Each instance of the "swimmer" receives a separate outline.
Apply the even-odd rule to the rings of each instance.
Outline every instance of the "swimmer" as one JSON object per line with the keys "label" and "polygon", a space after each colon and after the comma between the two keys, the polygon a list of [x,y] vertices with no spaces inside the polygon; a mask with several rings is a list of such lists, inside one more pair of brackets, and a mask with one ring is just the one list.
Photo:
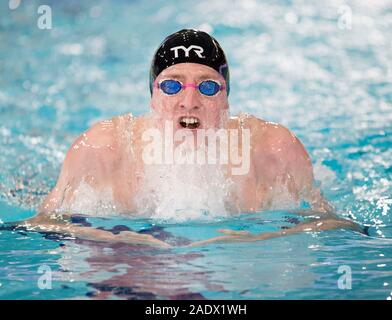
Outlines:
{"label": "swimmer", "polygon": [[[273,207],[276,190],[283,186],[292,200],[297,203],[303,200],[310,204],[311,209],[302,213],[316,219],[301,223],[292,228],[273,233],[253,234],[241,231],[220,230],[227,235],[197,242],[190,245],[200,245],[214,242],[233,241],[256,241],[306,231],[316,231],[345,228],[362,232],[362,228],[353,222],[340,218],[333,213],[333,208],[322,196],[319,189],[315,187],[312,164],[308,154],[303,145],[295,135],[282,125],[266,121],[249,114],[241,114],[233,117],[229,116],[229,106],[230,80],[228,63],[223,50],[217,41],[207,33],[191,29],[184,29],[167,37],[155,52],[150,71],[151,113],[137,117],[127,114],[97,123],[77,138],[67,153],[56,185],[39,208],[37,216],[25,221],[23,225],[41,231],[49,231],[69,234],[80,239],[148,245],[160,247],[170,247],[168,244],[149,235],[126,231],[116,234],[103,230],[72,224],[69,219],[82,190],[92,190],[95,202],[105,201],[114,212],[136,216],[139,208],[138,195],[147,184],[151,190],[151,198],[154,194],[154,184],[159,190],[158,183],[145,175],[150,167],[167,160],[156,156],[154,164],[148,163],[146,155],[147,141],[151,150],[152,136],[169,128],[169,134],[163,135],[170,138],[181,132],[182,140],[173,140],[170,148],[165,144],[165,152],[187,144],[181,143],[189,137],[196,138],[196,150],[207,150],[202,148],[207,138],[198,134],[204,131],[222,130],[235,133],[228,136],[230,141],[229,159],[217,164],[233,187],[226,193],[224,201],[227,210],[238,213],[249,213]],[[233,154],[241,154],[240,161],[233,161]],[[158,138],[156,145],[158,151],[162,141]],[[243,137],[236,143],[230,144],[238,136]],[[83,206],[76,206],[82,215]],[[170,162],[163,163],[170,166]]]}

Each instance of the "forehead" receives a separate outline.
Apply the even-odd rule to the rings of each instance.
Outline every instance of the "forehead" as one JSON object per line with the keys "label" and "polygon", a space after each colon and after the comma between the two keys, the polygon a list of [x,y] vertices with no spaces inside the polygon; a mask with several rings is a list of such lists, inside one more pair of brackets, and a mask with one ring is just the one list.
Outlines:
{"label": "forehead", "polygon": [[210,67],[204,65],[193,63],[181,63],[172,66],[162,71],[158,78],[172,77],[178,79],[192,79],[196,80],[203,79],[210,79],[223,80],[223,77],[216,71]]}

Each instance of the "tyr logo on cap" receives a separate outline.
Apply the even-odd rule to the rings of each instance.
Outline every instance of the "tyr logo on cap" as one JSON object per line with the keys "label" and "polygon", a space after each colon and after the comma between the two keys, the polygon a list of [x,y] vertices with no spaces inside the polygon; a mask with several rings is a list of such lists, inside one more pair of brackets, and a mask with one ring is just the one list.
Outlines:
{"label": "tyr logo on cap", "polygon": [[172,51],[174,51],[174,57],[177,58],[178,58],[178,50],[181,49],[185,52],[185,57],[189,57],[189,53],[192,48],[199,58],[204,58],[206,57],[201,54],[205,51],[204,50],[202,47],[196,45],[192,45],[187,48],[186,47],[181,45],[182,46],[177,46],[170,49]]}

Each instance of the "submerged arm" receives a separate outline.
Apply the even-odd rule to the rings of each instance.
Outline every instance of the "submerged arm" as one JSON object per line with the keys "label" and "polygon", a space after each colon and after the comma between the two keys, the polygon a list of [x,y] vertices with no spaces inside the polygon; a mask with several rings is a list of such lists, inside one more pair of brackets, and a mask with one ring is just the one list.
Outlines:
{"label": "submerged arm", "polygon": [[237,231],[225,229],[219,230],[218,231],[227,235],[194,242],[187,246],[199,246],[213,243],[232,242],[251,242],[270,239],[303,232],[317,232],[325,230],[340,229],[348,229],[363,233],[364,233],[364,229],[357,224],[349,220],[341,219],[325,219],[323,220],[316,220],[309,222],[300,223],[294,227],[274,232],[270,232],[255,234],[245,231]]}
{"label": "submerged arm", "polygon": [[115,243],[123,243],[137,245],[146,245],[155,247],[168,248],[172,246],[150,235],[137,233],[132,231],[123,231],[118,234],[113,234],[112,232],[84,226],[76,225],[67,220],[57,217],[51,217],[44,213],[39,213],[36,217],[23,221],[18,225],[27,229],[42,232],[56,233],[63,234],[84,240]]}

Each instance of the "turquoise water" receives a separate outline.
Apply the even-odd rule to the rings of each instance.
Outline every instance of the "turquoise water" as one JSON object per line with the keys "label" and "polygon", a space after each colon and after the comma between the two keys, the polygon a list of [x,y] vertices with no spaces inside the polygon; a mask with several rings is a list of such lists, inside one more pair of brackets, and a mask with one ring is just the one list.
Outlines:
{"label": "turquoise water", "polygon": [[[53,27],[50,31],[37,28],[39,1],[24,1],[12,11],[5,0],[0,3],[0,218],[0,299],[90,299],[103,298],[148,299],[152,298],[261,299],[392,299],[392,226],[391,222],[392,190],[392,34],[392,6],[390,2],[346,1],[352,13],[351,29],[341,25],[341,2],[319,1],[316,5],[300,1],[238,1],[229,6],[223,1],[153,1],[45,1],[53,10]],[[148,68],[153,51],[164,36],[184,27],[196,27],[212,32],[226,51],[231,67],[231,112],[247,111],[265,119],[282,123],[291,129],[303,142],[312,157],[317,181],[326,197],[336,206],[338,213],[370,227],[370,237],[343,230],[301,234],[254,243],[210,245],[202,248],[161,250],[89,242],[7,228],[5,223],[33,216],[39,204],[54,185],[66,151],[77,135],[99,120],[130,111],[137,115],[149,111]],[[298,218],[293,212],[265,212],[206,223],[169,224],[148,220],[133,220],[120,217],[104,218],[88,218],[84,222],[116,232],[127,228],[154,235],[176,245],[217,235],[217,229],[228,228],[258,232],[273,231],[297,222]],[[42,274],[37,272],[44,265],[52,270],[52,289],[40,289],[38,283]],[[352,289],[338,289],[341,266],[351,267]]]}

